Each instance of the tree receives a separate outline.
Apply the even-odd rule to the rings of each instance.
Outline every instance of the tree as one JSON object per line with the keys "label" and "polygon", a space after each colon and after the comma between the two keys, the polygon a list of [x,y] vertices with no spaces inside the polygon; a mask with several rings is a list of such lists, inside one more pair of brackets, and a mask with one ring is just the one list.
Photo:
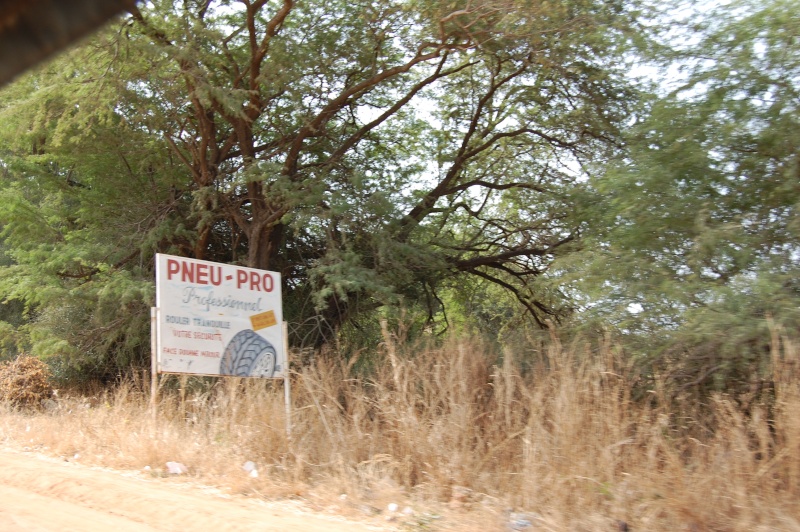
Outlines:
{"label": "tree", "polygon": [[[119,369],[141,364],[148,358],[148,310],[154,296],[150,255],[164,242],[189,242],[195,235],[184,224],[190,211],[176,195],[176,183],[183,181],[182,169],[172,162],[167,149],[153,139],[148,130],[127,128],[114,108],[118,99],[113,84],[88,85],[82,69],[107,53],[96,44],[72,52],[2,92],[2,126],[0,216],[5,259],[0,275],[0,292],[6,304],[17,312],[6,319],[18,347],[44,357],[60,355],[60,376],[83,372],[90,376],[113,378]],[[108,65],[97,65],[98,72]]]}
{"label": "tree", "polygon": [[[63,169],[46,178],[61,183],[56,193],[89,208],[116,183],[130,179],[130,155],[106,148],[117,143],[129,150],[146,150],[149,164],[132,172],[153,179],[155,193],[141,206],[155,221],[128,234],[144,242],[117,243],[132,260],[143,261],[154,250],[281,271],[288,315],[296,323],[327,324],[303,330],[316,345],[328,339],[342,324],[382,305],[426,301],[432,318],[443,301],[436,293],[464,274],[499,285],[514,294],[536,322],[560,318],[570,307],[546,279],[553,259],[573,249],[578,235],[570,196],[586,162],[603,160],[618,149],[619,126],[633,97],[624,78],[625,52],[636,29],[634,4],[574,0],[558,3],[506,0],[440,2],[406,1],[308,3],[253,1],[158,1],[147,5],[76,53],[74,61],[52,66],[56,84],[47,87],[34,75],[21,83],[40,84],[32,91],[12,87],[4,107],[28,138],[33,138],[37,153],[13,152],[27,165],[16,173],[20,193],[38,185],[43,161]],[[102,271],[129,271],[127,264],[95,257],[84,267],[48,271],[49,283],[61,288],[71,275],[94,283]],[[64,232],[84,231],[89,243],[97,230],[113,241],[116,228],[104,218],[83,218],[79,226],[64,225],[62,215],[52,214]],[[41,266],[15,250],[14,282],[33,277]],[[22,229],[18,212],[3,218],[7,240]],[[45,113],[36,111],[44,89],[55,97]],[[11,297],[47,306],[20,287]],[[71,235],[59,255],[74,255]],[[93,175],[92,185],[64,187],[71,180],[84,184]],[[33,243],[51,237],[30,235]],[[101,168],[110,180],[100,184]]]}
{"label": "tree", "polygon": [[601,302],[594,310],[616,321],[623,330],[641,335],[651,358],[667,363],[676,381],[688,386],[717,389],[753,381],[768,365],[769,334],[767,317],[794,329],[798,324],[798,284],[800,176],[800,11],[795,3],[778,0],[765,3],[737,2],[709,15],[701,42],[678,52],[677,58],[687,73],[686,81],[666,97],[653,101],[648,117],[630,131],[628,152],[617,164],[592,182],[591,219],[595,275],[590,277]]}

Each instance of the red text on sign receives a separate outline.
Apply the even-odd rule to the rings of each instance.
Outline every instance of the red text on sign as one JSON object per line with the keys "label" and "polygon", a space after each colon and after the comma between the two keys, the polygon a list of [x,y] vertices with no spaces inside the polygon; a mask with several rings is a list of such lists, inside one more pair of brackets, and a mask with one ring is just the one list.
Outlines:
{"label": "red text on sign", "polygon": [[256,291],[271,292],[274,288],[274,282],[273,278],[269,273],[252,271],[237,270],[237,288],[246,288],[250,290]]}
{"label": "red text on sign", "polygon": [[209,285],[220,286],[222,283],[222,267],[213,265],[168,259],[167,262],[167,276],[168,280],[179,277],[181,281],[203,285]]}

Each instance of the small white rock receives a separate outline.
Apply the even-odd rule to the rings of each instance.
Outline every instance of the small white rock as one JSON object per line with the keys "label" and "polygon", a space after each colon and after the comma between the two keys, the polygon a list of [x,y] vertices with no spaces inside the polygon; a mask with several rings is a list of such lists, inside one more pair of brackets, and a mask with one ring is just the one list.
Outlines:
{"label": "small white rock", "polygon": [[152,468],[148,465],[143,468],[144,471],[150,471],[151,469]]}
{"label": "small white rock", "polygon": [[188,468],[184,464],[176,462],[166,462],[167,471],[171,474],[184,474],[188,472]]}
{"label": "small white rock", "polygon": [[387,509],[388,511],[393,513],[398,511],[399,507],[398,504],[394,503],[390,503],[389,505],[388,503]]}
{"label": "small white rock", "polygon": [[252,478],[257,478],[259,475],[257,470],[255,469],[254,469],[250,471],[249,476]]}
{"label": "small white rock", "polygon": [[256,464],[252,461],[248,461],[243,464],[242,469],[246,472],[251,472],[255,470],[256,470]]}

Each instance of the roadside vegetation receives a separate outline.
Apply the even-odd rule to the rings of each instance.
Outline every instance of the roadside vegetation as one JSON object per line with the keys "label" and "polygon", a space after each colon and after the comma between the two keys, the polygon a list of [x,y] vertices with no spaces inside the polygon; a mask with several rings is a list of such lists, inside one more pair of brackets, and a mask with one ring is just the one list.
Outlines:
{"label": "roadside vegetation", "polygon": [[[393,502],[413,508],[394,522],[421,529],[471,521],[478,528],[527,524],[545,529],[736,530],[800,529],[800,384],[800,3],[787,0],[733,0],[717,4],[634,0],[364,0],[317,2],[155,0],[141,3],[93,37],[0,89],[0,357],[1,437],[8,443],[76,460],[166,475],[166,462],[184,463],[188,476],[264,497],[299,497],[323,507],[368,514]],[[292,353],[292,437],[286,438],[282,388],[270,382],[164,377],[155,420],[149,410],[150,311],[155,295],[153,258],[157,252],[279,272]]]}
{"label": "roadside vegetation", "polygon": [[[411,530],[505,530],[513,518],[530,522],[533,530],[613,530],[625,523],[633,530],[792,530],[800,528],[800,435],[797,343],[776,329],[770,351],[773,389],[736,397],[718,392],[699,404],[662,377],[645,383],[614,341],[560,343],[557,337],[532,337],[498,353],[478,339],[452,338],[439,347],[387,341],[378,352],[366,353],[381,360],[376,371],[359,377],[359,359],[318,358],[293,373],[292,437],[287,439],[282,386],[255,380],[228,379],[212,382],[172,377],[161,388],[157,420],[151,416],[146,382],[134,380],[93,394],[63,397],[46,412],[33,413],[6,408],[0,418],[0,435],[6,445],[63,457],[69,461],[171,477],[165,464],[171,461],[186,465],[185,478],[257,497],[300,499],[313,509],[367,519]],[[390,503],[413,511],[388,511]],[[258,475],[242,468],[249,460]]]}

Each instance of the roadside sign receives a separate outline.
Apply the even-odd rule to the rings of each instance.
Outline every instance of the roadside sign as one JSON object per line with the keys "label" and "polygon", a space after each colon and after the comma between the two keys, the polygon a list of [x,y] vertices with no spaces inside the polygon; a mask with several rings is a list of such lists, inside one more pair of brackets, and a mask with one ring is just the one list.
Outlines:
{"label": "roadside sign", "polygon": [[287,362],[283,324],[280,273],[162,254],[156,254],[156,340],[157,372],[203,375],[228,375],[244,377],[285,378]]}

